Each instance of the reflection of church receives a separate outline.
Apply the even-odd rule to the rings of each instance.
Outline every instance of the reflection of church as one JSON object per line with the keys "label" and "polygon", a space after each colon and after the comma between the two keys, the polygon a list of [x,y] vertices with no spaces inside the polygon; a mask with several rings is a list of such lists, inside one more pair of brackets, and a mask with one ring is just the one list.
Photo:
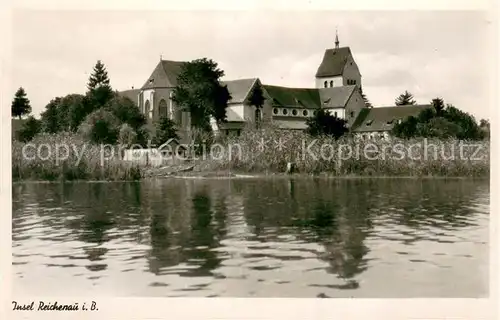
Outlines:
{"label": "reflection of church", "polygon": [[[347,120],[349,124],[353,124],[364,104],[360,91],[361,87],[361,75],[349,47],[339,47],[338,35],[335,44],[335,48],[326,50],[322,61],[317,69],[315,81],[315,88],[292,88],[279,86],[265,85],[257,78],[224,81],[232,97],[227,108],[227,121],[221,129],[227,134],[238,134],[247,122],[257,122],[263,120],[271,120],[280,127],[287,129],[306,129],[305,120],[313,115],[317,109],[325,109],[332,114]],[[177,85],[177,77],[181,71],[182,66],[185,62],[165,60],[161,59],[141,88],[124,91],[120,93],[135,101],[150,123],[154,123],[162,117],[167,116],[175,121],[184,133],[189,130],[190,124],[189,112],[184,112],[178,109],[172,99],[173,88]],[[262,86],[263,92],[267,100],[261,111],[249,103],[249,96],[255,86]]]}

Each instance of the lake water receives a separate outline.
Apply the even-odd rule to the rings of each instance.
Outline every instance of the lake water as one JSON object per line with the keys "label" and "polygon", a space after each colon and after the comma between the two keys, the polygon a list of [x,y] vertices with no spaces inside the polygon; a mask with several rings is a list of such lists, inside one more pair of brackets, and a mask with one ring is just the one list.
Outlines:
{"label": "lake water", "polygon": [[13,294],[94,296],[223,297],[362,297],[385,298],[408,297],[488,297],[489,181],[429,179],[318,179],[259,178],[255,179],[201,180],[166,179],[129,183],[70,183],[66,184],[26,183],[13,184],[12,248],[13,252]]}

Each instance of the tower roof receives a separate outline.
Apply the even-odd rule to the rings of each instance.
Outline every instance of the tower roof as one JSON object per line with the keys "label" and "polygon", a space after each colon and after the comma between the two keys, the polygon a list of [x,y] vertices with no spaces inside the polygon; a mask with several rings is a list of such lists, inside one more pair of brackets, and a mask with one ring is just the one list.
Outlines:
{"label": "tower roof", "polygon": [[320,65],[317,70],[316,77],[327,77],[343,75],[342,74],[345,66],[349,57],[353,57],[351,51],[349,47],[342,47],[340,48],[335,48],[326,50],[322,61]]}

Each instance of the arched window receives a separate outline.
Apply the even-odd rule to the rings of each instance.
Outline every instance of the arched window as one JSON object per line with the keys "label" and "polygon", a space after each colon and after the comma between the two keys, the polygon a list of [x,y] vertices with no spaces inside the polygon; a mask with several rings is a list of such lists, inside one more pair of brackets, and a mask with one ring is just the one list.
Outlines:
{"label": "arched window", "polygon": [[333,81],[330,81],[330,87],[333,87]]}
{"label": "arched window", "polygon": [[175,113],[174,117],[174,121],[180,126],[182,125],[183,115],[182,111],[180,107],[176,107],[174,113]]}
{"label": "arched window", "polygon": [[328,82],[326,81],[324,81],[324,87],[327,88],[328,84]]}
{"label": "arched window", "polygon": [[168,106],[165,100],[163,99],[161,99],[159,103],[159,117],[160,119],[164,118],[168,116]]}
{"label": "arched window", "polygon": [[150,103],[148,99],[145,104],[144,113],[144,114],[147,120],[148,119],[150,118]]}
{"label": "arched window", "polygon": [[257,128],[259,127],[261,120],[261,112],[260,108],[256,108],[255,113],[255,123]]}

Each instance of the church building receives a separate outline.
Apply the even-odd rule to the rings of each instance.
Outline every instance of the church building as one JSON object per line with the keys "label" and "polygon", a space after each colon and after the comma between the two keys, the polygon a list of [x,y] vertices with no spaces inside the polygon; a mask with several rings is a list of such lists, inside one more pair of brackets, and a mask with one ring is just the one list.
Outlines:
{"label": "church building", "polygon": [[[213,124],[214,130],[222,130],[221,134],[238,135],[247,124],[262,121],[270,121],[284,129],[302,130],[307,128],[306,120],[314,115],[318,110],[323,109],[339,118],[345,119],[351,128],[366,105],[362,96],[362,77],[351,50],[349,47],[340,47],[337,33],[335,41],[335,47],[326,50],[317,70],[314,81],[315,88],[296,88],[264,84],[257,78],[231,80],[222,82],[227,86],[232,98],[229,102],[226,110],[227,120],[219,129]],[[179,109],[172,99],[173,91],[177,84],[177,78],[181,71],[182,65],[186,62],[166,60],[161,59],[144,83],[140,89],[124,91],[120,93],[136,102],[139,108],[151,125],[166,116],[175,121],[179,128],[181,140],[186,140],[190,129],[190,114]],[[255,86],[261,86],[265,99],[265,103],[261,109],[251,105],[249,101],[250,95]]]}

